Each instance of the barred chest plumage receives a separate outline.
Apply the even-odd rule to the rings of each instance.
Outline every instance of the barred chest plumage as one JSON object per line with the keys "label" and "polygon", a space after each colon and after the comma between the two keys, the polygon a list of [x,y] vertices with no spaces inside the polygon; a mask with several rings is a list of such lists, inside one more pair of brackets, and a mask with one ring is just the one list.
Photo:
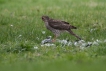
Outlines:
{"label": "barred chest plumage", "polygon": [[55,36],[59,36],[61,32],[60,30],[55,29],[50,26],[48,22],[45,22],[45,25],[47,29],[51,31],[55,34],[57,35]]}

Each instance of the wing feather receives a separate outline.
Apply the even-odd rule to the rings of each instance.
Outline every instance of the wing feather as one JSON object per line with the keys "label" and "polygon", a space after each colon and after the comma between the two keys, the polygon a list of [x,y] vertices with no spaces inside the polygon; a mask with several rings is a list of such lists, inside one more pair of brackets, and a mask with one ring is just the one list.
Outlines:
{"label": "wing feather", "polygon": [[70,27],[69,23],[68,23],[64,21],[52,20],[51,21],[50,19],[49,24],[52,28],[62,30],[66,30],[70,29]]}
{"label": "wing feather", "polygon": [[69,23],[65,21],[61,21],[65,24],[69,24]]}

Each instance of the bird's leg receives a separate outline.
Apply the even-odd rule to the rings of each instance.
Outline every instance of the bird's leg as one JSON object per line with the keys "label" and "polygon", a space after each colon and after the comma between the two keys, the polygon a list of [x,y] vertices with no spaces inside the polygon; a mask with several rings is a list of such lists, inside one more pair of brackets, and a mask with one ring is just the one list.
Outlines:
{"label": "bird's leg", "polygon": [[55,42],[57,37],[55,36],[57,35],[55,35],[52,41],[53,42]]}
{"label": "bird's leg", "polygon": [[68,32],[80,40],[81,40],[81,38],[70,30],[68,30]]}

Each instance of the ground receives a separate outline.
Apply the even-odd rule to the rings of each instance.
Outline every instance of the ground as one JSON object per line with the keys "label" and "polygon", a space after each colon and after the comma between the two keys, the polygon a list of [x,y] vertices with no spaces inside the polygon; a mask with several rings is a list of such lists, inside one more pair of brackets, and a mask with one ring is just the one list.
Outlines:
{"label": "ground", "polygon": [[[36,71],[34,70],[43,71],[65,71],[63,70],[71,71],[69,70],[78,71],[100,71],[100,70],[104,71],[106,70],[105,66],[106,66],[106,26],[106,0],[26,0],[0,0],[0,70],[3,71]],[[42,14],[43,15],[47,15],[53,18],[57,19],[64,20],[77,27],[79,29],[73,31],[81,37],[84,42],[79,43],[75,42],[76,38],[71,35],[67,33],[61,34],[61,35],[57,40],[59,41],[55,42],[51,47],[49,44],[43,45],[41,44],[42,40],[46,39],[47,36],[52,36],[53,39],[53,34],[45,28],[44,23],[41,19]],[[71,45],[65,45],[66,41],[64,40],[69,40],[70,44]],[[85,46],[85,44],[92,43],[92,45],[88,47]]]}

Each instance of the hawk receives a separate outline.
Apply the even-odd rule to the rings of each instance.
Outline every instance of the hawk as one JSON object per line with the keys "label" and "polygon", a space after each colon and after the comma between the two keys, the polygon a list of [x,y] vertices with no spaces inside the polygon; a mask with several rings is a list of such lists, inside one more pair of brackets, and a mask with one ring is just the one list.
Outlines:
{"label": "hawk", "polygon": [[76,27],[69,24],[68,22],[60,20],[56,20],[48,17],[49,16],[42,16],[42,20],[43,20],[47,29],[49,30],[55,35],[53,41],[54,42],[58,36],[59,36],[61,32],[66,31],[68,32],[80,40],[82,39],[77,35],[74,33],[73,33],[71,29],[78,29]]}

